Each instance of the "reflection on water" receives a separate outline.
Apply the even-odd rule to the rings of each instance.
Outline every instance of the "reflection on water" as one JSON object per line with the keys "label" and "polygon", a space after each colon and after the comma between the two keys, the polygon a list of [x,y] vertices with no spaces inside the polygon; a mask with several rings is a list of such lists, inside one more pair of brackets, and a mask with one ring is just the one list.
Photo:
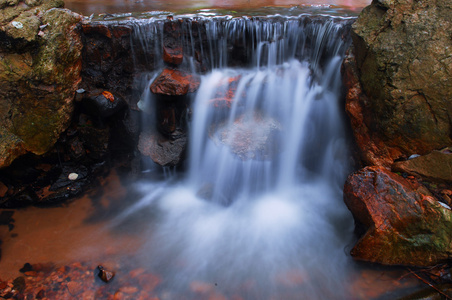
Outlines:
{"label": "reflection on water", "polygon": [[192,11],[205,8],[230,9],[237,10],[261,9],[264,7],[317,6],[344,8],[358,12],[364,7],[370,4],[371,0],[305,0],[301,1],[293,0],[188,0],[157,1],[153,0],[65,0],[66,7],[74,11],[85,15],[105,13],[143,12],[150,11],[165,11],[176,12]]}

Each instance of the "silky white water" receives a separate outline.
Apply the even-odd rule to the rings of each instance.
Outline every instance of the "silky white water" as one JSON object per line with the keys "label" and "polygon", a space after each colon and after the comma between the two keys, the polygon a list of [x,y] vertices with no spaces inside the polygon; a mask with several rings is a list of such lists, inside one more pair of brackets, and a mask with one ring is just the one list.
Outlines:
{"label": "silky white water", "polygon": [[[167,290],[179,291],[188,290],[193,282],[199,281],[210,284],[215,292],[226,297],[239,296],[245,299],[349,299],[346,282],[351,262],[346,249],[352,238],[353,220],[342,200],[342,189],[345,177],[350,171],[348,143],[341,99],[340,66],[348,40],[340,36],[343,24],[327,17],[324,21],[307,25],[298,19],[273,22],[242,20],[206,23],[210,44],[204,51],[210,55],[212,69],[201,77],[201,84],[194,97],[189,125],[189,145],[186,173],[178,178],[136,184],[142,199],[118,216],[117,221],[144,211],[150,213],[145,225],[150,227],[150,239],[143,248],[141,261],[164,274]],[[253,36],[250,64],[244,68],[228,67],[228,40],[241,34],[249,36]]]}

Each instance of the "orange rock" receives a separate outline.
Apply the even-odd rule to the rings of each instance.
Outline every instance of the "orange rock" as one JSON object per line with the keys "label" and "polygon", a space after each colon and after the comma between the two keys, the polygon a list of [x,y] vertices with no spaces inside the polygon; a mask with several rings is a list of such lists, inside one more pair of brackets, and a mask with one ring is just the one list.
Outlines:
{"label": "orange rock", "polygon": [[31,277],[35,277],[37,276],[37,272],[35,271],[28,271],[24,273],[25,275]]}
{"label": "orange rock", "polygon": [[195,92],[198,88],[200,84],[200,78],[196,75],[189,74],[183,71],[168,69],[164,69],[160,75],[156,78],[150,87],[151,91],[156,94],[167,95],[172,96],[185,95],[190,92],[190,93]]}
{"label": "orange rock", "polygon": [[103,91],[102,94],[103,96],[111,102],[115,102],[113,101],[115,100],[113,95],[112,93],[107,91]]}
{"label": "orange rock", "polygon": [[404,265],[429,266],[447,260],[452,250],[452,211],[442,206],[430,193],[425,187],[415,182],[410,181],[382,167],[365,167],[349,176],[344,188],[344,201],[357,221],[365,226],[367,231],[351,251],[352,256],[357,259],[391,265]]}

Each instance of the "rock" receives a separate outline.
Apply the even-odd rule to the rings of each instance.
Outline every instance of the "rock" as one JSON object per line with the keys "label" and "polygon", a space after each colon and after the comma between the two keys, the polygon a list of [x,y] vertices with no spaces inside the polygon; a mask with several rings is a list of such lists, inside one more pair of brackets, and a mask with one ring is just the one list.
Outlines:
{"label": "rock", "polygon": [[82,104],[86,110],[90,115],[104,119],[114,115],[123,110],[127,107],[126,103],[121,97],[113,95],[110,91],[98,91],[90,93],[87,97],[83,98]]}
{"label": "rock", "polygon": [[178,165],[182,162],[185,155],[185,151],[187,146],[187,139],[184,135],[174,140],[168,139],[156,133],[142,132],[139,138],[138,148],[142,155],[150,157],[154,162],[162,166],[174,166]]}
{"label": "rock", "polygon": [[163,31],[163,58],[164,62],[175,65],[180,65],[183,61],[183,48],[181,34],[181,23],[178,21],[168,20],[164,22]]}
{"label": "rock", "polygon": [[423,156],[419,156],[405,161],[401,161],[395,162],[392,166],[392,170],[395,172],[401,172],[410,174],[415,176],[419,176],[423,179],[429,181],[437,182],[452,183],[452,154],[448,151],[435,151]]}
{"label": "rock", "polygon": [[16,278],[15,278],[13,282],[13,289],[18,291],[21,292],[25,289],[26,285],[25,278],[21,276]]}
{"label": "rock", "polygon": [[214,141],[228,146],[231,152],[243,160],[253,159],[262,160],[271,159],[278,151],[278,140],[281,127],[280,123],[276,120],[256,113],[252,116],[246,115],[239,116],[231,125],[227,122],[221,124],[212,129],[214,133],[210,135]]}
{"label": "rock", "polygon": [[[60,8],[64,3],[60,1],[49,0],[34,8],[27,5],[19,5],[2,9],[0,20],[0,126],[2,132],[0,139],[0,168],[8,166],[15,158],[28,152],[40,155],[49,151],[69,124],[73,110],[74,93],[81,79],[81,51],[82,45],[80,37],[75,28],[82,16]],[[41,24],[49,24],[42,29],[43,35],[37,36]]]}
{"label": "rock", "polygon": [[150,90],[155,94],[165,95],[170,96],[180,96],[195,92],[198,88],[200,84],[200,78],[196,75],[189,74],[184,71],[168,69],[164,69],[160,75],[156,78],[150,87]]}
{"label": "rock", "polygon": [[450,259],[452,251],[452,211],[442,206],[429,192],[426,188],[416,182],[409,181],[398,175],[387,170],[383,167],[372,166],[364,168],[349,176],[344,188],[344,200],[357,222],[361,223],[367,230],[351,251],[351,255],[356,259],[390,265],[404,265],[427,266],[434,265]]}
{"label": "rock", "polygon": [[15,135],[8,131],[3,128],[0,128],[0,167],[8,166],[13,162],[15,158],[22,155],[26,153],[24,145],[24,141]]}
{"label": "rock", "polygon": [[[452,40],[449,35],[452,30],[452,7],[449,0],[440,0],[433,2],[397,0],[381,0],[375,1],[363,10],[352,29],[352,36],[359,78],[365,97],[361,97],[359,90],[349,91],[356,97],[353,103],[354,108],[361,112],[364,125],[354,130],[369,131],[355,133],[355,136],[366,134],[376,142],[372,145],[365,146],[365,139],[358,143],[362,152],[373,151],[373,154],[365,154],[367,163],[382,152],[384,156],[380,162],[388,167],[388,160],[409,156],[414,153],[423,154],[452,145],[452,138],[450,134],[452,123],[452,76]],[[352,104],[348,96],[348,106]]]}
{"label": "rock", "polygon": [[115,274],[115,272],[110,271],[106,270],[101,266],[99,265],[97,268],[99,272],[98,275],[99,278],[103,281],[107,283],[108,283],[114,278]]}
{"label": "rock", "polygon": [[76,173],[71,173],[68,175],[68,179],[73,181],[78,179],[79,175]]}
{"label": "rock", "polygon": [[[407,300],[418,299],[433,300],[438,299],[438,300],[442,299],[446,299],[450,297],[452,297],[452,283],[444,283],[442,284],[435,284],[434,287],[430,287],[413,293],[407,296],[402,297],[397,299],[398,300]],[[445,295],[447,296],[449,297],[445,297]]]}
{"label": "rock", "polygon": [[81,282],[71,281],[67,283],[66,286],[70,294],[75,297],[83,292],[84,288]]}
{"label": "rock", "polygon": [[[227,109],[231,108],[234,98],[235,98],[237,89],[241,76],[231,77],[224,81],[218,83],[218,87],[217,91],[218,91],[210,102],[215,108],[223,109]],[[241,96],[245,97],[244,92]]]}
{"label": "rock", "polygon": [[401,150],[394,147],[390,147],[379,137],[378,132],[373,129],[372,124],[377,123],[372,118],[368,105],[371,100],[366,95],[362,89],[358,74],[360,73],[357,68],[355,59],[351,51],[344,59],[342,67],[343,82],[347,89],[345,110],[349,117],[356,144],[360,150],[360,159],[367,165],[385,166],[389,168],[395,158],[402,156]]}
{"label": "rock", "polygon": [[2,182],[0,182],[0,197],[4,197],[8,191],[8,187]]}

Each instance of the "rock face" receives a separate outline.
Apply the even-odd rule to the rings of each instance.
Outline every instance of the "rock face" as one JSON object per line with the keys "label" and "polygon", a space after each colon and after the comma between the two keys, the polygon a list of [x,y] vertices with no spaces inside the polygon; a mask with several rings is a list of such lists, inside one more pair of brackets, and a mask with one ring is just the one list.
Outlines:
{"label": "rock face", "polygon": [[400,176],[390,172],[382,167],[367,167],[349,176],[344,188],[344,198],[345,202],[355,217],[355,219],[366,227],[367,231],[350,253],[357,259],[392,265],[409,265],[424,266],[433,265],[450,259],[452,252],[452,211],[439,203],[429,192],[426,188],[416,182],[409,181]]}
{"label": "rock face", "polygon": [[[452,30],[452,3],[446,0],[425,1],[391,0],[377,0],[365,8],[353,26],[352,35],[356,60],[356,69],[345,71],[349,75],[359,75],[359,81],[348,80],[347,110],[352,119],[354,130],[366,164],[384,165],[388,166],[394,159],[415,153],[422,154],[451,145],[452,111],[452,76],[452,40],[449,35]],[[345,63],[345,69],[353,65]]]}
{"label": "rock face", "polygon": [[[344,61],[342,71],[346,89],[346,108],[363,164],[369,166],[351,175],[345,184],[344,199],[358,224],[363,224],[367,231],[350,253],[357,259],[392,265],[408,265],[427,266],[451,259],[452,249],[452,212],[450,208],[451,160],[452,156],[447,148],[452,145],[452,43],[451,35],[452,27],[452,2],[444,0],[429,1],[393,0],[374,0],[371,5],[364,9],[352,28],[353,44]],[[389,171],[408,175],[409,180]],[[420,154],[416,158],[408,159],[412,154]]]}
{"label": "rock face", "polygon": [[2,131],[0,138],[0,168],[7,166],[18,156],[28,152],[40,155],[49,151],[57,140],[61,132],[65,130],[69,124],[73,108],[73,102],[75,91],[80,81],[81,62],[80,58],[82,45],[79,34],[75,29],[76,25],[80,20],[80,16],[62,8],[63,1],[44,1],[38,6],[33,6],[42,2],[34,1],[19,2],[1,9],[0,22],[0,124]]}

